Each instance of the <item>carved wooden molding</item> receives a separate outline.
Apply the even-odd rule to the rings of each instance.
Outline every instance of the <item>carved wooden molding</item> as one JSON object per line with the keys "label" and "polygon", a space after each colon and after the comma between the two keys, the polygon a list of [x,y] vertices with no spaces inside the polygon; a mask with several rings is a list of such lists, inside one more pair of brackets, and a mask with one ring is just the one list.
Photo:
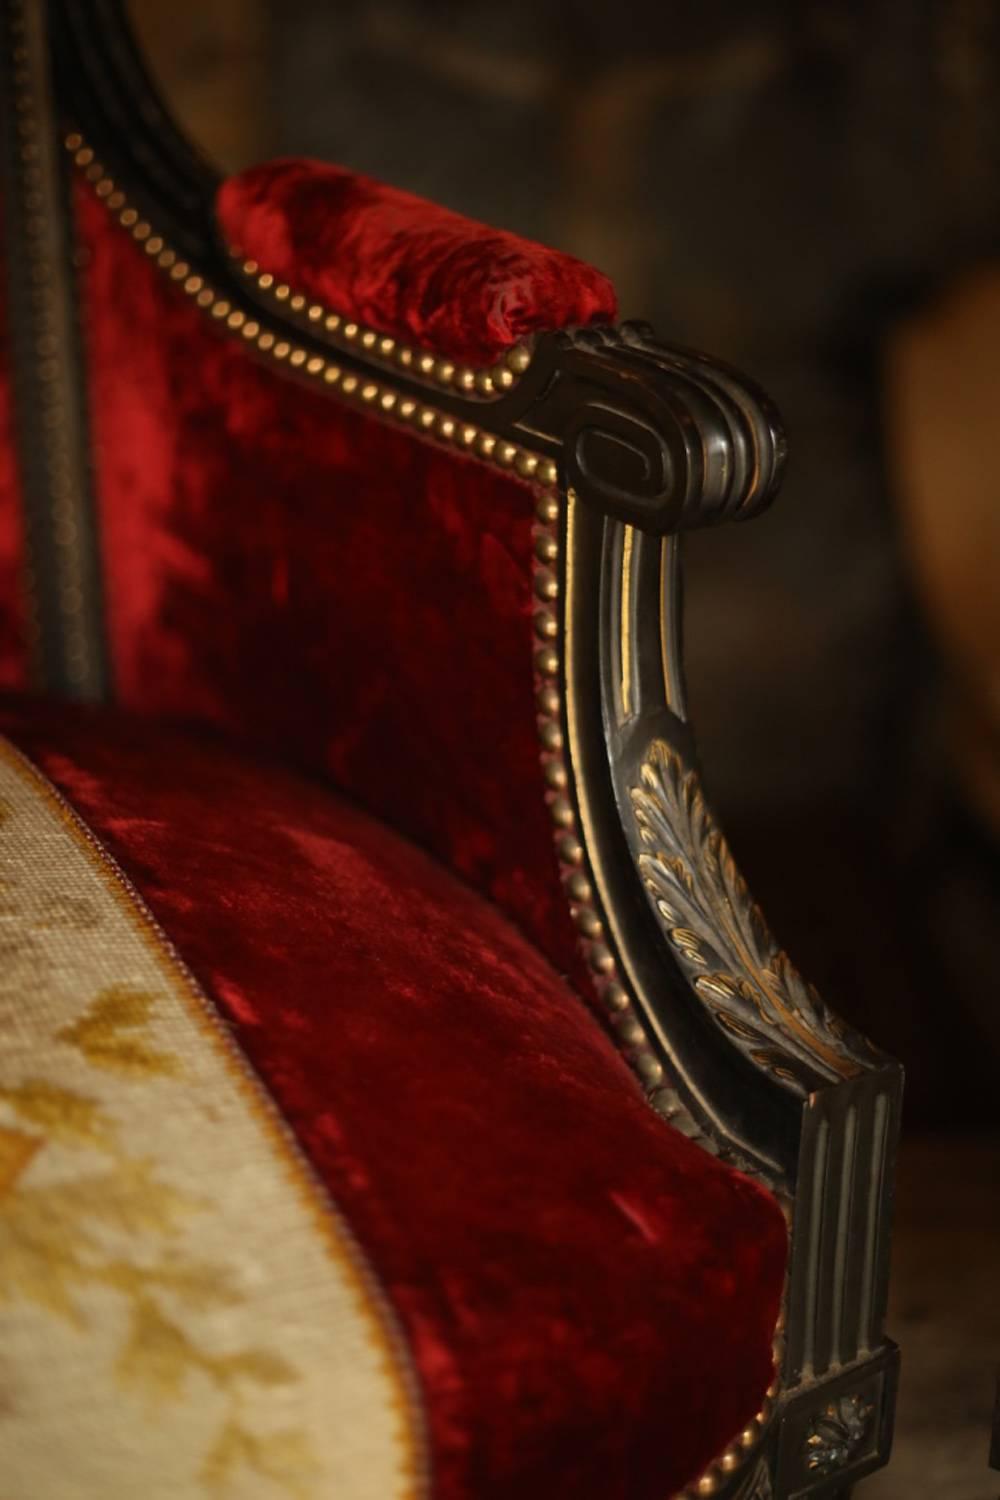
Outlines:
{"label": "carved wooden molding", "polygon": [[697,773],[685,766],[680,754],[663,740],[653,740],[643,763],[638,784],[630,788],[639,841],[638,866],[645,889],[666,937],[699,998],[734,1043],[748,1058],[805,1095],[815,1083],[817,1074],[830,1079],[855,1077],[876,1060],[876,1053],[827,1009],[813,986],[804,980],[773,936],[707,806]]}

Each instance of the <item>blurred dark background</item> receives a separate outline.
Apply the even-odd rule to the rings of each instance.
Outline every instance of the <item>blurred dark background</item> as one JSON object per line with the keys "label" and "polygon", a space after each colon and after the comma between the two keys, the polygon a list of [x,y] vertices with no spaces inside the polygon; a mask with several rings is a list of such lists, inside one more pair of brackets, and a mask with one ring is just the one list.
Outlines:
{"label": "blurred dark background", "polygon": [[837,1006],[907,1063],[909,1125],[953,1129],[992,1123],[1000,1057],[1000,480],[993,446],[1000,392],[1000,8],[983,0],[672,4],[523,0],[135,0],[134,15],[168,93],[189,129],[226,169],[286,152],[324,156],[591,259],[617,281],[624,315],[648,317],[665,338],[704,348],[751,373],[774,395],[787,420],[792,454],[786,487],[769,517],[694,538],[687,545],[687,654],[690,691],[709,787],[747,876],[786,946]]}

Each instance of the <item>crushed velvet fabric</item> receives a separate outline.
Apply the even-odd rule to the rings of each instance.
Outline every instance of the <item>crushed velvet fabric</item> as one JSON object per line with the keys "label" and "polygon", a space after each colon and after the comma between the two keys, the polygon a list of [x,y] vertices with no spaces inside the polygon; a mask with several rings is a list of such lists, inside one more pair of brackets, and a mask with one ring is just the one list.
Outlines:
{"label": "crushed velvet fabric", "polygon": [[323,768],[343,788],[436,853],[510,912],[562,969],[574,969],[577,949],[558,878],[540,768],[534,705],[531,571],[533,495],[526,485],[371,418],[260,363],[209,323],[87,193],[80,198],[81,230],[87,253],[85,316],[111,640],[118,701],[132,709],[204,719],[270,745],[292,760]]}
{"label": "crushed velvet fabric", "polygon": [[631,1075],[579,1001],[529,943],[491,906],[430,859],[320,785],[207,739],[117,715],[0,698],[0,728],[47,773],[131,877],[273,1095],[316,1171],[346,1212],[401,1321],[421,1378],[430,1427],[436,1500],[663,1500],[700,1471],[754,1414],[771,1376],[770,1342],[782,1287],[786,1240],[783,1213],[767,1193],[666,1127],[649,1109]]}
{"label": "crushed velvet fabric", "polygon": [[223,238],[275,276],[345,316],[451,358],[486,364],[525,335],[541,330],[614,319],[617,303],[611,283],[598,271],[572,257],[472,221],[415,196],[326,163],[290,157],[258,166],[227,180],[218,191],[216,211]]}

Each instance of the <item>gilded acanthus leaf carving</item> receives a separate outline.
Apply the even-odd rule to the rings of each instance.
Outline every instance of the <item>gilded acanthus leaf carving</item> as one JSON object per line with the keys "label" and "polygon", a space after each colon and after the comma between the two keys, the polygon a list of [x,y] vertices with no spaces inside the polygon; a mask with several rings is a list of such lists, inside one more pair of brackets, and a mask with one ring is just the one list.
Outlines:
{"label": "gilded acanthus leaf carving", "polygon": [[853,1077],[872,1056],[869,1046],[834,1017],[777,944],[705,802],[698,777],[667,742],[657,739],[650,747],[631,795],[641,846],[638,861],[643,883],[682,969],[720,1027],[756,1063],[803,1092],[813,1086],[816,1077]]}

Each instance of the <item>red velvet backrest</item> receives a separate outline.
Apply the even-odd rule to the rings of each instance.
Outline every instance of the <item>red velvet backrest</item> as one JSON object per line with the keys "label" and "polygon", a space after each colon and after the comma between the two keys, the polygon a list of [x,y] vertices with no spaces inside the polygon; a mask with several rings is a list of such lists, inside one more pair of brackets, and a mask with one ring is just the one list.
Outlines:
{"label": "red velvet backrest", "polygon": [[[115,696],[129,709],[216,724],[319,771],[428,847],[509,911],[564,969],[573,963],[573,939],[559,886],[539,761],[534,697],[531,572],[535,497],[527,483],[371,417],[259,360],[170,279],[86,185],[78,193],[84,328]],[[532,330],[614,316],[614,296],[604,277],[577,262],[333,168],[293,161],[259,169],[223,187],[218,204],[223,235],[277,277],[347,316],[455,360],[489,361]]]}

